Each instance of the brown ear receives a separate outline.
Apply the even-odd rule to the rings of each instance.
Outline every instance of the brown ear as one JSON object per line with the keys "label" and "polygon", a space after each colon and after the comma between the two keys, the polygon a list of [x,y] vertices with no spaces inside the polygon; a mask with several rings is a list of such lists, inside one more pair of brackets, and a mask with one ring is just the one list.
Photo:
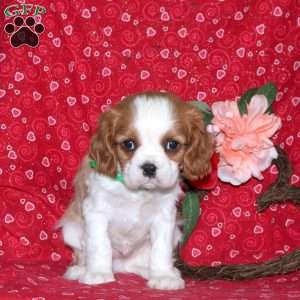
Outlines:
{"label": "brown ear", "polygon": [[186,120],[188,143],[187,149],[184,155],[183,162],[183,176],[191,181],[200,179],[210,173],[211,169],[211,165],[210,161],[213,151],[213,147],[212,140],[210,136],[207,132],[201,113],[195,107],[191,106],[186,114]]}
{"label": "brown ear", "polygon": [[117,172],[117,158],[116,153],[114,147],[114,139],[116,123],[116,116],[113,110],[109,111],[101,114],[98,128],[96,132],[93,136],[91,142],[89,154],[90,159],[96,161],[96,170],[101,173],[107,176],[115,177]]}

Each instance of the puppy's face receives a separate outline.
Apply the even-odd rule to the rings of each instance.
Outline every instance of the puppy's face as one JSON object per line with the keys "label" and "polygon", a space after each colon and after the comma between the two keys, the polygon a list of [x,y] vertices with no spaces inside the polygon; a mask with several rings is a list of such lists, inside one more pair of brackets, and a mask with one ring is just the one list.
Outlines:
{"label": "puppy's face", "polygon": [[181,101],[175,97],[165,93],[147,93],[129,97],[120,103],[110,111],[105,113],[101,116],[98,130],[92,140],[90,155],[97,163],[97,170],[102,174],[114,177],[119,167],[123,175],[125,183],[130,189],[168,189],[174,186],[178,180],[180,172],[189,180],[194,180],[205,176],[210,170],[210,158],[212,150],[211,141],[204,127],[201,115],[195,107]]}

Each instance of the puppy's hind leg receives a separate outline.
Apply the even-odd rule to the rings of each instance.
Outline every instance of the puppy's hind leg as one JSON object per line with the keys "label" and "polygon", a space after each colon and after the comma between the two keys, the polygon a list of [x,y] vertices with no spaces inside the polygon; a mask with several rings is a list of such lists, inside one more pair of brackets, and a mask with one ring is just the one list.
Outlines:
{"label": "puppy's hind leg", "polygon": [[63,238],[66,244],[70,246],[73,250],[73,262],[71,266],[70,265],[64,274],[64,278],[71,280],[78,280],[81,275],[85,272],[85,263],[84,248],[82,244],[82,228],[81,224],[73,221],[65,221],[62,227]]}

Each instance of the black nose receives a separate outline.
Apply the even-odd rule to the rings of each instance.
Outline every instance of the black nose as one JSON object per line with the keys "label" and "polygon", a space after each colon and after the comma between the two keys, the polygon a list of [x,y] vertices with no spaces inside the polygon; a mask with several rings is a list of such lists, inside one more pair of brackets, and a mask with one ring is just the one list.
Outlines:
{"label": "black nose", "polygon": [[141,167],[141,168],[143,171],[143,175],[146,177],[152,178],[155,177],[157,168],[154,164],[150,163],[144,163]]}

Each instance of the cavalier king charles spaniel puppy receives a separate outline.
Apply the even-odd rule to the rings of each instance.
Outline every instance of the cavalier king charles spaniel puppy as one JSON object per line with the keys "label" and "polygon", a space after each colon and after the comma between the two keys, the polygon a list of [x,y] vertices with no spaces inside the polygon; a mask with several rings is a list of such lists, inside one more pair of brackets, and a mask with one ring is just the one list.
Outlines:
{"label": "cavalier king charles spaniel puppy", "polygon": [[176,203],[182,194],[180,180],[184,178],[188,180],[196,180],[210,173],[210,160],[212,152],[212,142],[206,130],[201,114],[196,107],[168,93],[158,92],[149,92],[128,97],[108,111],[101,114],[98,129],[92,138],[89,151],[83,160],[74,182],[75,191],[74,198],[60,222],[64,241],[74,250],[74,260],[65,273],[65,278],[79,281],[86,284],[97,284],[115,281],[114,273],[119,272],[135,273],[145,278],[150,288],[172,290],[184,288],[184,282],[179,271],[174,266],[173,252],[181,238],[181,233],[176,215]]}

